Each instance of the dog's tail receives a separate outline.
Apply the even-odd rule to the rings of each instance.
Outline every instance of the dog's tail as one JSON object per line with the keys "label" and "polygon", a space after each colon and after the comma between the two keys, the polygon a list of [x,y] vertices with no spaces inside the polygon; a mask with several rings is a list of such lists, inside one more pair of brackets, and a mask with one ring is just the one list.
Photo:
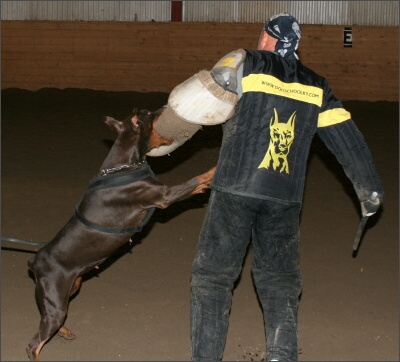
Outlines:
{"label": "dog's tail", "polygon": [[[20,239],[4,237],[1,237],[1,249],[8,250],[36,253],[40,248],[47,244],[47,242],[37,242],[24,240]],[[20,245],[25,245],[29,247],[27,248],[26,248],[19,246]],[[14,244],[18,244],[18,246],[16,247],[10,245],[16,245]],[[31,249],[33,245],[34,249]],[[4,241],[5,243],[2,242]]]}

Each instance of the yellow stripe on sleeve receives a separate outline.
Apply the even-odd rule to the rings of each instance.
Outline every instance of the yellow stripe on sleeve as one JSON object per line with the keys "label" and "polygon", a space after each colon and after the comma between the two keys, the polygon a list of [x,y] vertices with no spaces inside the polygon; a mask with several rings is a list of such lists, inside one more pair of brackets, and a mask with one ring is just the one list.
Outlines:
{"label": "yellow stripe on sleeve", "polygon": [[342,108],[334,108],[336,109],[331,109],[323,112],[319,114],[317,127],[319,128],[334,125],[348,120],[351,119],[351,115],[349,112]]}

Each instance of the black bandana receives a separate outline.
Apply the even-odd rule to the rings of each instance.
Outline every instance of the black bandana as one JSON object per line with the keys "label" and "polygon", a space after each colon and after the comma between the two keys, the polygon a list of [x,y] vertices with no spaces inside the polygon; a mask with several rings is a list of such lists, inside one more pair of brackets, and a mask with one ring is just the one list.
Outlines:
{"label": "black bandana", "polygon": [[301,36],[301,32],[299,24],[297,20],[289,14],[282,13],[272,17],[266,22],[264,26],[264,30],[271,36],[279,40],[276,42],[275,52],[283,57],[289,57],[293,54],[298,60],[298,55],[294,52],[297,50]]}

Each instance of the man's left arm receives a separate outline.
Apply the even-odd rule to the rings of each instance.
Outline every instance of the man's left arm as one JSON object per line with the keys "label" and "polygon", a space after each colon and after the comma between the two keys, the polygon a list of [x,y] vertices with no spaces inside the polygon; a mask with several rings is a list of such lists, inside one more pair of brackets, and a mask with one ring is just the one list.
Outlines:
{"label": "man's left arm", "polygon": [[335,156],[343,168],[345,173],[352,183],[361,204],[361,209],[363,216],[369,216],[375,213],[379,208],[383,201],[384,191],[369,148],[364,137],[357,127],[349,112],[344,109],[340,101],[335,98],[328,87],[328,91],[325,94],[325,101],[318,120],[318,124],[317,133],[328,148]]}

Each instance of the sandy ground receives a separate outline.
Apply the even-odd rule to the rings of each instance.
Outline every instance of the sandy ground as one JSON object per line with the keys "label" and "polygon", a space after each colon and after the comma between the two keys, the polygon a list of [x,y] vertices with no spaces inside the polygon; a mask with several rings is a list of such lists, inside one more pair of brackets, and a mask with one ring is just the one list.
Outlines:
{"label": "sandy ground", "polygon": [[[398,311],[398,220],[399,192],[398,185],[398,138],[399,104],[386,102],[345,102],[346,106],[367,139],[383,181],[386,197],[383,211],[370,220],[357,256],[352,256],[352,244],[360,216],[359,207],[352,187],[333,157],[317,137],[312,145],[301,222],[301,266],[304,277],[304,287],[299,309],[299,333],[300,361],[395,361],[399,358]],[[66,341],[56,336],[44,346],[41,355],[42,361],[164,361],[190,360],[189,315],[190,285],[190,269],[209,194],[205,193],[156,213],[143,232],[134,236],[134,243],[117,254],[96,273],[89,275],[80,292],[71,302],[66,325],[78,336],[74,341]],[[50,241],[72,214],[75,205],[90,179],[96,174],[115,136],[102,122],[103,116],[108,115],[121,119],[127,116],[134,107],[156,109],[166,102],[168,94],[121,93],[46,89],[36,92],[9,89],[2,91],[1,129],[2,213],[1,236],[39,242]],[[38,327],[39,315],[34,298],[34,282],[28,275],[26,263],[33,253],[16,251],[9,248],[33,249],[32,247],[2,242],[1,269],[1,361],[27,361],[25,347]],[[241,278],[235,290],[224,360],[264,360],[265,356],[262,314],[251,279],[250,262],[247,256]],[[191,140],[168,156],[147,159],[160,179],[171,185],[181,182],[203,172],[216,163],[221,135],[220,125],[197,132]]]}

